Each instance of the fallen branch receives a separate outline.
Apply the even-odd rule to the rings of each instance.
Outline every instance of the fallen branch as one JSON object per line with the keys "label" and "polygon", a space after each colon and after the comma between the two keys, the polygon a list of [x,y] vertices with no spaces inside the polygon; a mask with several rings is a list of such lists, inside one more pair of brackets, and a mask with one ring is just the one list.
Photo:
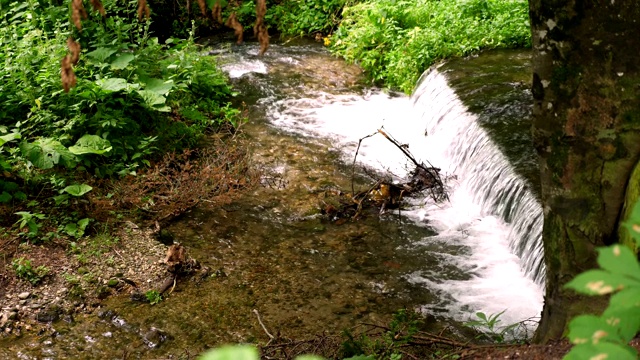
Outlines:
{"label": "fallen branch", "polygon": [[276,338],[272,335],[271,335],[262,321],[259,312],[255,309],[254,308],[252,312],[256,315],[256,316],[261,326],[264,331],[269,337],[270,339],[267,345],[270,345],[268,344]]}

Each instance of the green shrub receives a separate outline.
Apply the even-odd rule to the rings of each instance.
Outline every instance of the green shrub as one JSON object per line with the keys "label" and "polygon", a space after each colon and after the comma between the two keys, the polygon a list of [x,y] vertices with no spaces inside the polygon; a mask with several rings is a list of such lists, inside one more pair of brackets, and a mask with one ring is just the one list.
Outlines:
{"label": "green shrub", "polygon": [[463,56],[482,49],[530,47],[530,33],[527,0],[427,0],[409,1],[387,0],[369,0],[344,9],[342,23],[330,40],[332,51],[363,67],[374,81],[382,81],[388,86],[410,93],[421,73],[438,60],[454,56]]}
{"label": "green shrub", "polygon": [[12,261],[12,267],[18,278],[25,280],[29,282],[35,286],[49,273],[49,269],[43,266],[33,267],[30,260],[20,257],[22,258],[17,258]]}
{"label": "green shrub", "polygon": [[[68,8],[53,6],[44,2],[11,3],[0,8],[0,62],[4,65],[0,70],[0,133],[0,203],[28,200],[29,186],[43,190],[33,182],[44,183],[54,194],[63,190],[66,181],[50,182],[46,180],[53,172],[62,177],[78,177],[84,172],[99,177],[134,174],[137,168],[147,166],[164,152],[178,151],[195,145],[204,134],[227,124],[237,125],[240,112],[230,107],[228,100],[233,94],[222,72],[216,68],[215,59],[200,54],[192,38],[185,40],[169,39],[163,44],[149,34],[150,21],[138,21],[136,13],[137,1],[105,0],[104,6],[108,14],[105,18],[94,12],[84,22],[81,33],[68,24]],[[60,61],[67,52],[67,37],[73,37],[81,44],[82,52],[79,63],[74,68],[78,84],[67,93],[62,90],[60,78]]]}
{"label": "green shrub", "polygon": [[331,33],[339,24],[342,10],[348,0],[313,0],[309,1],[293,0],[288,0],[268,9],[269,20],[273,21],[277,26],[277,28],[282,34],[290,36],[299,36],[311,34],[319,32],[325,34]]}

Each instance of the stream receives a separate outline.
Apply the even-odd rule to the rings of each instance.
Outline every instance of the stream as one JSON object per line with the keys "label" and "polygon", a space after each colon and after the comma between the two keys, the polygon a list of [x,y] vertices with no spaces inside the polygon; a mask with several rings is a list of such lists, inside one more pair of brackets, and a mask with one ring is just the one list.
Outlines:
{"label": "stream", "polygon": [[[527,52],[507,51],[485,53],[475,58],[455,60],[424,74],[412,97],[369,86],[359,68],[332,56],[318,43],[299,40],[285,44],[275,44],[260,58],[257,44],[233,45],[211,42],[208,54],[218,57],[222,69],[228,73],[239,93],[237,101],[246,105],[251,121],[242,127],[252,143],[253,161],[265,170],[262,186],[223,207],[199,206],[168,228],[189,251],[190,255],[214,270],[215,277],[185,281],[166,300],[154,306],[133,302],[123,296],[110,297],[101,311],[70,324],[62,322],[51,325],[55,330],[42,336],[26,336],[0,350],[0,358],[61,359],[179,358],[225,343],[268,341],[252,309],[257,309],[268,330],[293,338],[304,338],[324,332],[337,333],[361,323],[386,323],[397,309],[406,308],[421,312],[434,332],[447,327],[458,329],[479,310],[489,314],[505,311],[501,318],[504,325],[538,316],[542,306],[541,211],[536,199],[535,163],[528,133],[530,64]],[[383,128],[421,160],[440,168],[449,179],[450,202],[436,203],[427,198],[413,199],[409,208],[347,222],[328,220],[318,215],[322,202],[334,192],[351,190],[353,160],[358,140]],[[359,153],[355,187],[367,188],[366,172],[387,173],[400,180],[411,170],[406,157],[382,136],[374,136],[363,141]]]}

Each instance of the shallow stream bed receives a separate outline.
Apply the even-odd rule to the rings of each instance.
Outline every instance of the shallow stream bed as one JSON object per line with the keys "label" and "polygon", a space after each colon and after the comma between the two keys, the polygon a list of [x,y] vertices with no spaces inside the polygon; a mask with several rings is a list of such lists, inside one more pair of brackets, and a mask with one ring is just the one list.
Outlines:
{"label": "shallow stream bed", "polygon": [[[507,320],[527,318],[538,303],[535,283],[526,282],[531,304],[517,303],[519,298],[493,300],[492,288],[472,288],[480,302],[445,291],[450,282],[465,287],[464,282],[483,277],[483,268],[492,265],[461,263],[460,258],[473,258],[474,247],[452,236],[440,236],[430,223],[390,212],[381,216],[371,213],[356,221],[336,221],[320,216],[320,211],[334,193],[351,190],[353,143],[312,130],[316,124],[310,119],[322,112],[326,105],[339,104],[346,106],[361,98],[372,102],[364,107],[376,112],[395,111],[393,106],[410,106],[409,98],[368,88],[359,69],[333,57],[313,42],[272,46],[263,59],[257,56],[258,45],[250,44],[240,47],[212,43],[211,53],[219,56],[221,65],[233,78],[240,93],[237,100],[246,104],[251,122],[244,127],[245,136],[249,137],[255,166],[264,170],[262,185],[226,206],[208,208],[206,204],[186,214],[168,228],[193,257],[212,269],[212,276],[180,282],[165,300],[154,306],[131,301],[125,296],[117,296],[106,301],[102,310],[71,323],[55,322],[45,334],[0,343],[0,357],[31,359],[63,359],[180,358],[225,343],[269,341],[268,336],[258,322],[255,309],[271,333],[301,340],[324,332],[337,333],[362,323],[386,323],[395,311],[402,308],[422,310],[432,331],[454,326],[478,310],[492,311],[476,304],[492,304],[498,309],[512,301],[515,309],[508,314]],[[462,239],[470,231],[467,224],[452,225]],[[369,187],[359,169],[355,179],[357,189]],[[497,284],[509,291],[522,291],[518,287],[508,290],[509,284]],[[361,128],[361,137],[370,134],[370,129]],[[507,256],[510,267],[518,260]],[[370,163],[388,161],[368,158]],[[371,146],[362,151],[373,153]]]}

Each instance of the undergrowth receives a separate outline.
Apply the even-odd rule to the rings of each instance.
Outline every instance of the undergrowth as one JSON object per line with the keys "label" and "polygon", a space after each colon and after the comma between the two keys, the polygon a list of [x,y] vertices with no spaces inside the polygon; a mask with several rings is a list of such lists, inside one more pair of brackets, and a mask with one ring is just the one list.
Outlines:
{"label": "undergrowth", "polygon": [[[96,191],[89,184],[100,184],[103,179],[118,179],[133,175],[151,167],[167,153],[179,153],[197,146],[205,134],[224,129],[234,129],[241,120],[241,113],[228,102],[233,93],[225,77],[217,68],[213,58],[201,55],[191,36],[188,40],[169,38],[162,43],[149,32],[150,20],[139,21],[136,14],[137,1],[103,1],[108,17],[92,12],[80,32],[69,22],[68,7],[33,0],[22,2],[3,2],[0,11],[0,76],[3,80],[0,84],[0,211],[5,227],[13,224],[23,238],[33,242],[41,242],[61,234],[76,237],[82,236],[91,220],[84,216],[89,204],[88,198]],[[75,70],[78,84],[67,93],[63,91],[60,81],[60,61],[67,52],[67,39],[72,36],[80,43],[83,50]]]}
{"label": "undergrowth", "polygon": [[421,73],[438,60],[454,56],[463,56],[484,49],[530,47],[530,33],[527,0],[427,0],[409,1],[387,0],[369,0],[344,8],[342,24],[326,43],[330,43],[333,52],[364,68],[373,81],[382,82],[386,85],[410,93]]}

